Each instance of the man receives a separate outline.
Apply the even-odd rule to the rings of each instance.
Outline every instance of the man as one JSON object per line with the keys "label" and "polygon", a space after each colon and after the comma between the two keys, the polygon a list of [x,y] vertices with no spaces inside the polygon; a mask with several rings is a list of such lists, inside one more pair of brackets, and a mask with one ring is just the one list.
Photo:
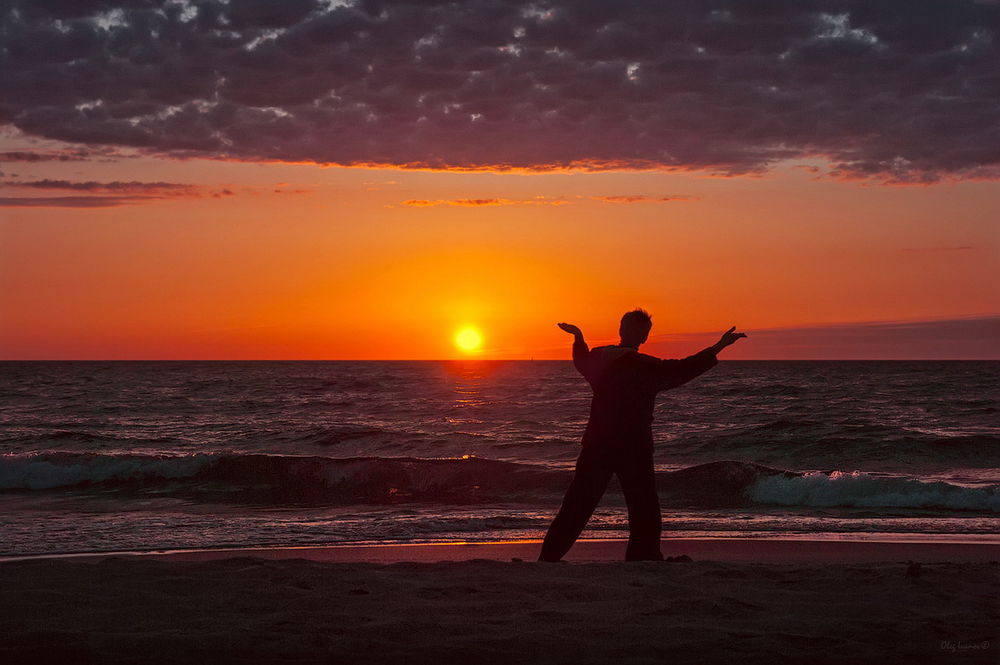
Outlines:
{"label": "man", "polygon": [[574,477],[558,514],[551,525],[542,546],[539,561],[560,561],[578,538],[601,498],[612,475],[618,476],[627,503],[630,535],[625,560],[663,560],[660,549],[661,515],[654,474],[652,424],[656,393],[687,383],[717,364],[717,353],[746,335],[735,331],[735,326],[725,333],[716,344],[682,360],[663,360],[638,352],[639,346],[647,340],[652,324],[650,315],[641,308],[627,313],[620,319],[620,344],[589,349],[579,328],[565,323],[558,324],[561,329],[574,335],[573,358],[577,370],[587,379],[593,390],[589,421],[585,431]]}

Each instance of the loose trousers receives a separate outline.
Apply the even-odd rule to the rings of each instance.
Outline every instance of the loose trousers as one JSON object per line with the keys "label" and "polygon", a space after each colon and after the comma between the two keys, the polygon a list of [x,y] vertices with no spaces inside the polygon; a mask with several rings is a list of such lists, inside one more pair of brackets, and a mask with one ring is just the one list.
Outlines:
{"label": "loose trousers", "polygon": [[544,540],[539,561],[559,561],[568,552],[583,530],[603,495],[612,475],[617,475],[627,504],[630,535],[626,552],[626,560],[663,560],[660,549],[661,513],[656,487],[651,445],[634,445],[612,450],[596,446],[585,445],[578,458],[573,480],[565,495],[561,508],[552,523]]}

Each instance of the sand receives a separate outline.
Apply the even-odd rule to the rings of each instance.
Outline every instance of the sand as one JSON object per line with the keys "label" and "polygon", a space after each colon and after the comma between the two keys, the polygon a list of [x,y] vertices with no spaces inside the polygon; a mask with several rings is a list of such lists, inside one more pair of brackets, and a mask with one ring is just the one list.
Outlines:
{"label": "sand", "polygon": [[[396,548],[413,562],[361,563],[356,556],[376,560],[369,548],[318,548],[245,552],[177,553],[167,556],[76,557],[11,561],[0,564],[0,662],[5,663],[654,663],[770,663],[783,660],[814,663],[1000,663],[1000,575],[996,545],[932,548],[920,543],[827,543],[760,546],[743,541],[697,547],[693,540],[682,547],[694,562],[625,563],[602,560],[620,555],[621,543],[578,543],[576,562],[553,564],[509,560],[521,552],[537,552],[537,543]],[[921,561],[919,575],[907,575],[910,561]]]}

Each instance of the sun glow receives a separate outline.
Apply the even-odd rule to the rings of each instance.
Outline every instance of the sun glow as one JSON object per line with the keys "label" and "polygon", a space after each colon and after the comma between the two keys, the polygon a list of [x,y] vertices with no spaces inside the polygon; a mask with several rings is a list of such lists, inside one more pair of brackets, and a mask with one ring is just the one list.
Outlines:
{"label": "sun glow", "polygon": [[464,352],[470,353],[478,350],[482,344],[482,334],[476,329],[471,327],[467,327],[459,330],[455,335],[454,340],[457,347]]}

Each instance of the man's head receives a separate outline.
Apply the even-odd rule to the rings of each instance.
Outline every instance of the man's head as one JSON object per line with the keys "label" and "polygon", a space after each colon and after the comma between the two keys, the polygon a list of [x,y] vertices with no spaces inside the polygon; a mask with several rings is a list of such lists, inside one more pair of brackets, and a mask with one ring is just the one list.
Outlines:
{"label": "man's head", "polygon": [[647,340],[652,324],[651,317],[648,312],[642,309],[636,309],[623,315],[621,320],[619,332],[622,346],[629,346],[637,348]]}

